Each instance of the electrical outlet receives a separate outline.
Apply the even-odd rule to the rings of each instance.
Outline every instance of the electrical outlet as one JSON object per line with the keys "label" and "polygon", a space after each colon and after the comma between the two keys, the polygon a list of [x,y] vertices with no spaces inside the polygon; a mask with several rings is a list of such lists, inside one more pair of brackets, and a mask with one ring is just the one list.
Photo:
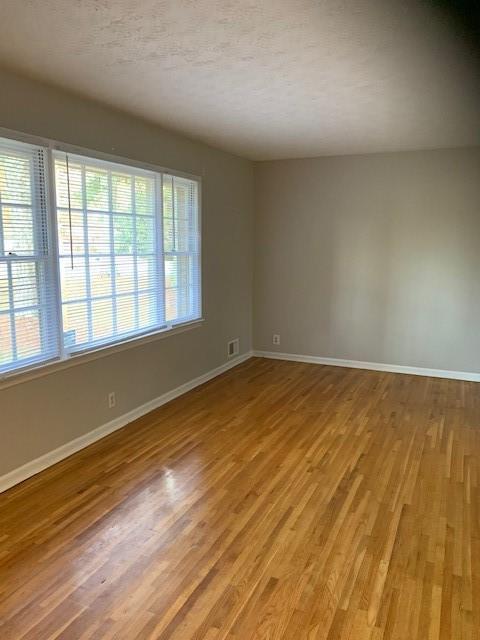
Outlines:
{"label": "electrical outlet", "polygon": [[280,345],[280,335],[278,334],[273,334],[273,339],[272,341],[274,345]]}
{"label": "electrical outlet", "polygon": [[116,398],[115,391],[114,393],[113,391],[108,394],[108,407],[111,409],[115,407],[116,403]]}

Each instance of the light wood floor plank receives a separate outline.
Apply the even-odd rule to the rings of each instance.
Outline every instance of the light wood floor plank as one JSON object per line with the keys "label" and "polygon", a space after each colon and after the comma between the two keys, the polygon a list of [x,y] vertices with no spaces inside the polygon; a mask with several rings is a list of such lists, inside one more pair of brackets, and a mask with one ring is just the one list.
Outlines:
{"label": "light wood floor plank", "polygon": [[4,640],[480,640],[480,390],[474,383],[251,358],[247,362],[144,417],[0,496],[0,638]]}

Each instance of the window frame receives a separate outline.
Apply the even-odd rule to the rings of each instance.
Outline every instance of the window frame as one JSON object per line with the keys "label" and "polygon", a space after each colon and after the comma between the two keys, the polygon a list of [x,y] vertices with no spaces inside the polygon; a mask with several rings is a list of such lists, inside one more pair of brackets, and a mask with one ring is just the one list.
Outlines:
{"label": "window frame", "polygon": [[[29,144],[15,138],[9,138],[15,143],[19,143],[19,148],[14,150],[18,155],[32,161],[30,168],[31,204],[22,206],[32,212],[32,236],[33,244],[31,252],[6,255],[0,255],[0,264],[5,264],[7,275],[9,305],[10,309],[1,313],[9,319],[12,341],[15,367],[10,370],[0,367],[0,380],[5,377],[27,369],[49,363],[58,359],[58,320],[56,312],[56,294],[54,283],[56,257],[51,244],[51,233],[49,187],[50,181],[47,150],[44,146],[32,145],[38,149],[22,149],[22,144]],[[36,312],[38,317],[41,354],[19,357],[17,353],[15,317],[18,313]],[[27,304],[19,308],[14,303],[15,288],[13,282],[13,273],[14,265],[31,264],[35,265],[36,290],[38,298],[35,304]],[[47,292],[40,282],[51,283],[54,293],[50,299]],[[19,207],[13,203],[1,202],[2,208]],[[43,175],[43,180],[37,181],[39,175]],[[0,227],[3,220],[0,216]]]}
{"label": "window frame", "polygon": [[[23,133],[0,127],[0,137],[37,146],[44,147],[45,193],[48,253],[43,259],[48,270],[54,292],[54,299],[48,311],[48,321],[53,323],[53,330],[57,336],[58,354],[46,359],[37,357],[30,359],[23,365],[9,371],[0,371],[0,384],[1,388],[114,353],[198,327],[204,322],[203,304],[202,215],[202,178],[197,175],[171,169],[158,165],[65,143],[55,140]],[[155,174],[155,189],[162,193],[163,175],[187,179],[195,182],[197,191],[198,268],[198,296],[199,312],[198,317],[188,318],[179,322],[166,321],[160,327],[113,337],[109,340],[94,344],[87,345],[82,349],[71,351],[66,347],[63,338],[62,304],[60,274],[60,258],[57,233],[57,210],[55,176],[55,152],[67,153],[102,163],[111,163],[127,169],[143,171]],[[160,201],[160,211],[156,212],[158,218],[156,226],[156,256],[162,259],[163,292],[165,296],[164,258],[165,252],[163,232],[163,195]]]}
{"label": "window frame", "polygon": [[[69,153],[69,160],[73,163],[78,163],[82,165],[81,171],[84,179],[85,167],[92,167],[109,173],[109,188],[112,173],[116,171],[128,173],[129,176],[148,177],[153,181],[155,206],[154,213],[142,216],[142,220],[150,218],[154,221],[153,248],[151,254],[144,254],[156,260],[157,282],[164,282],[163,217],[163,203],[162,190],[163,174],[158,172],[115,162],[102,160],[89,156]],[[91,340],[73,348],[63,345],[65,353],[71,357],[79,353],[83,353],[157,331],[165,330],[179,323],[167,323],[165,319],[164,306],[165,286],[154,291],[156,301],[157,321],[156,325],[113,335],[105,339]],[[80,299],[63,300],[60,289],[60,297],[62,316],[64,307],[77,304],[86,304],[90,311],[88,315],[90,323],[93,319],[91,308],[95,301],[107,299],[117,300],[132,294],[117,293],[111,296],[107,295],[103,297],[87,294]],[[84,201],[82,208],[82,224],[84,233],[89,215],[114,216],[121,216],[130,214],[114,213],[111,204],[112,194],[109,190],[109,209],[105,211],[98,211],[90,210]],[[79,257],[85,259],[86,273],[92,273],[89,264],[96,255],[89,252],[79,256],[74,254],[75,259]],[[53,170],[56,162],[62,160],[63,151],[53,150]],[[58,268],[61,282],[61,274],[60,261],[68,257],[57,249]],[[66,207],[55,202],[55,213],[57,217],[57,229],[58,227],[58,211],[66,211]],[[135,299],[145,291],[138,291],[138,274],[135,274]],[[116,253],[100,255],[101,258],[115,259]],[[110,220],[110,234],[113,233]],[[85,185],[82,181],[82,189],[85,190]],[[56,200],[56,190],[53,196]],[[114,324],[117,318],[113,317]],[[138,305],[137,299],[134,305]]]}

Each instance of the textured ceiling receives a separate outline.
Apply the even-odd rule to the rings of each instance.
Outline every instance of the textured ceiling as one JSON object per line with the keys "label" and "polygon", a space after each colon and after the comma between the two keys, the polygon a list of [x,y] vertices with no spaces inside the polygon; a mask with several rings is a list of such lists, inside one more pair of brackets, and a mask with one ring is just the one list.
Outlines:
{"label": "textured ceiling", "polygon": [[220,147],[254,159],[261,159],[460,146],[480,143],[480,120],[479,79],[474,61],[477,51],[459,35],[459,26],[422,0],[185,0],[2,0],[0,7],[0,63],[9,68],[77,92]]}

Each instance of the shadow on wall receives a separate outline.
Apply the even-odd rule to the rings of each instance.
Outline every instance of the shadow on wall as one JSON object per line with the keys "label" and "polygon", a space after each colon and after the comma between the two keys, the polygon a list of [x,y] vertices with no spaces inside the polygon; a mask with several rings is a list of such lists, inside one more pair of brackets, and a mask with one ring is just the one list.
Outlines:
{"label": "shadow on wall", "polygon": [[474,46],[478,47],[480,40],[480,3],[476,0],[426,0],[426,3],[431,5],[435,9],[439,10],[443,13],[444,19],[455,32],[460,32],[469,38]]}

